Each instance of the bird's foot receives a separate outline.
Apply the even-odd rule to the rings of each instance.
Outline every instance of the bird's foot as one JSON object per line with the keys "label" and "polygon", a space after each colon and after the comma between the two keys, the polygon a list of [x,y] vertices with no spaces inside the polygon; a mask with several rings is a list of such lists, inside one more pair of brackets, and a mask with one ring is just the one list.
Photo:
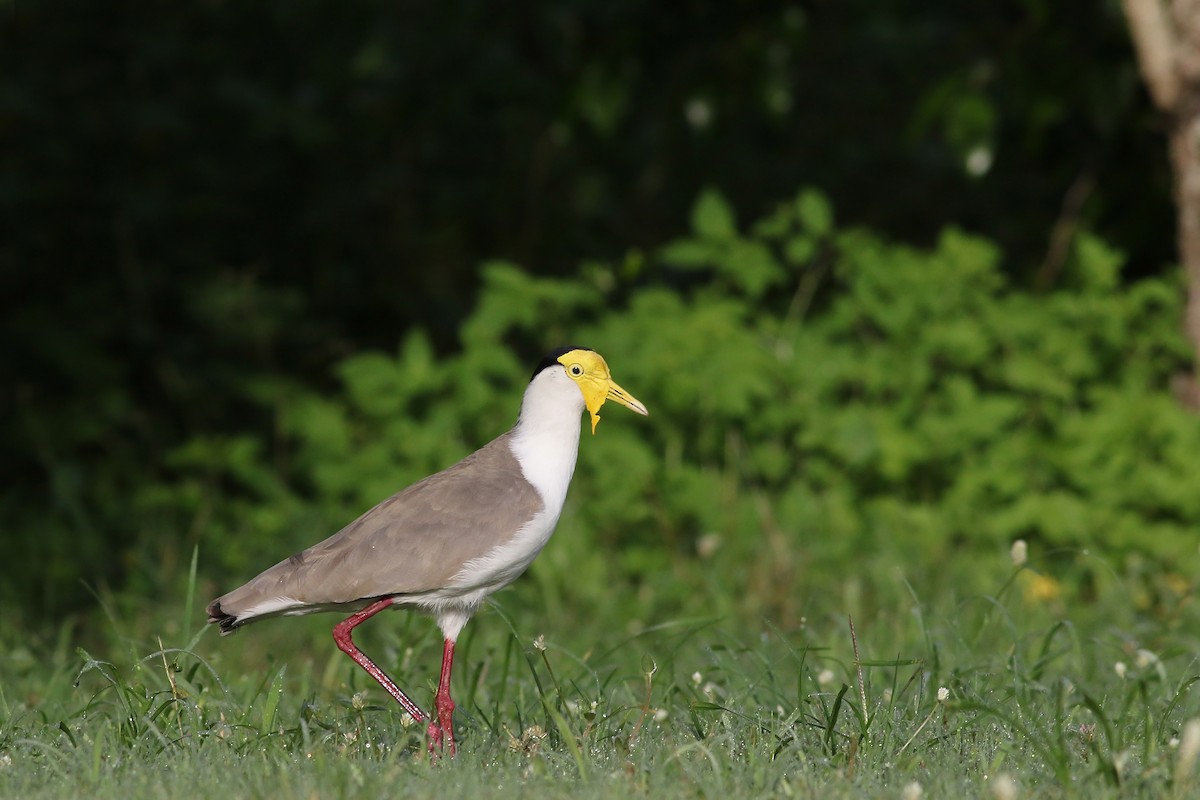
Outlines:
{"label": "bird's foot", "polygon": [[444,729],[437,721],[431,721],[427,729],[428,745],[428,751],[431,758],[436,760],[442,753],[446,749],[451,757],[456,756],[456,746],[452,730]]}

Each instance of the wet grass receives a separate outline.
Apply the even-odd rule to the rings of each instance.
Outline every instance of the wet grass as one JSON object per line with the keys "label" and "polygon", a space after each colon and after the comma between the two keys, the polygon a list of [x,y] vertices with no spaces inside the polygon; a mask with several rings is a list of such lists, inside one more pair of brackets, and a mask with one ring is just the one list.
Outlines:
{"label": "wet grass", "polygon": [[[783,631],[766,621],[676,617],[630,633],[619,628],[620,604],[562,631],[536,630],[536,604],[517,591],[469,624],[460,645],[455,685],[460,753],[456,759],[427,757],[423,732],[327,639],[334,617],[266,622],[223,640],[199,626],[194,577],[179,608],[123,620],[111,607],[102,632],[67,627],[30,646],[22,632],[5,626],[0,678],[0,796],[30,798],[253,797],[468,796],[609,797],[790,796],[813,797],[1190,797],[1197,789],[1194,747],[1200,747],[1200,703],[1193,688],[1200,675],[1200,643],[1189,603],[1174,614],[1134,614],[1119,591],[1078,607],[1038,602],[1017,590],[1019,571],[993,591],[925,602],[904,582],[906,595],[858,620],[825,613]],[[432,696],[439,646],[434,625],[421,617],[401,613],[362,628],[362,645],[423,703]]]}

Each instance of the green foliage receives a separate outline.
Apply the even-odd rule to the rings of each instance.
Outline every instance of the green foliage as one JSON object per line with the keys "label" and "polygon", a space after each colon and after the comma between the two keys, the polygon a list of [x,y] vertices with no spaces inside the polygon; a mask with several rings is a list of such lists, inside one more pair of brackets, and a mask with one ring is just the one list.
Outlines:
{"label": "green foliage", "polygon": [[[970,580],[973,555],[1000,551],[1018,537],[1061,553],[1146,554],[1177,569],[1196,560],[1197,497],[1187,476],[1200,469],[1200,425],[1167,394],[1170,376],[1187,362],[1178,333],[1179,293],[1169,281],[1142,281],[1123,289],[1116,280],[1122,257],[1088,236],[1081,237],[1069,265],[1068,288],[1040,294],[1015,289],[1005,280],[994,245],[950,229],[929,252],[897,245],[862,230],[832,232],[827,202],[808,190],[757,225],[749,245],[739,238],[717,198],[703,195],[694,214],[695,237],[671,243],[662,254],[668,264],[708,269],[711,281],[689,292],[644,289],[619,313],[610,309],[590,338],[616,352],[636,354],[616,367],[658,415],[648,436],[628,450],[639,463],[659,446],[658,475],[637,481],[644,499],[637,503],[591,464],[625,472],[619,452],[593,463],[585,451],[583,484],[602,487],[579,505],[580,526],[594,529],[604,551],[642,552],[648,516],[676,549],[715,535],[723,548],[722,565],[743,565],[752,577],[782,570],[781,584],[819,581],[857,552],[908,564],[942,564],[954,552],[956,565],[921,576],[930,580]],[[810,254],[787,283],[767,293],[755,270],[743,271],[736,250],[758,246],[771,275],[783,275],[788,253]],[[770,585],[760,578],[745,608],[770,606]],[[714,599],[731,603],[747,574],[735,572]],[[695,588],[684,582],[673,607],[684,609]],[[1085,580],[1089,567],[1082,565],[1060,577]],[[792,605],[779,585],[777,604]],[[642,562],[648,571],[663,567],[653,559]]]}
{"label": "green foliage", "polygon": [[[688,612],[700,591],[714,612],[795,620],[805,614],[806,593],[836,588],[847,560],[859,557],[912,567],[914,580],[958,586],[979,579],[975,563],[1023,538],[1037,552],[1055,552],[1055,590],[1085,590],[1097,580],[1086,553],[1162,564],[1169,581],[1148,577],[1137,594],[1148,605],[1172,601],[1195,558],[1200,502],[1189,477],[1200,473],[1200,427],[1166,390],[1187,355],[1177,330],[1180,296],[1173,283],[1155,279],[1121,283],[1121,255],[1086,234],[1078,238],[1060,289],[1038,293],[1011,286],[995,245],[951,228],[928,250],[895,244],[866,230],[835,228],[829,202],[809,188],[741,232],[728,202],[709,189],[695,203],[692,235],[669,244],[650,262],[590,266],[579,279],[536,278],[505,262],[485,266],[479,304],[462,328],[462,353],[440,356],[420,329],[407,335],[394,353],[368,351],[347,357],[337,366],[335,391],[264,379],[246,394],[277,422],[270,434],[200,435],[171,452],[165,477],[140,484],[125,507],[129,539],[120,550],[140,592],[162,592],[199,542],[203,575],[246,576],[331,532],[382,498],[460,457],[512,425],[530,363],[547,347],[566,341],[590,344],[608,356],[619,380],[649,405],[648,421],[609,407],[596,437],[584,437],[576,485],[559,536],[534,569],[539,586],[567,618],[622,587],[639,597],[638,618]],[[69,555],[25,544],[63,578],[90,572]],[[874,603],[868,586],[855,602]]]}
{"label": "green foliage", "polygon": [[[137,579],[118,597],[101,591],[108,619],[72,661],[72,631],[31,645],[0,625],[8,658],[0,669],[0,762],[0,792],[37,797],[28,763],[52,764],[58,784],[105,796],[103,786],[143,786],[147,768],[169,753],[173,779],[214,795],[288,786],[309,795],[427,780],[484,795],[501,774],[555,797],[630,792],[663,797],[703,785],[781,795],[801,789],[825,796],[894,796],[896,785],[917,779],[934,796],[988,795],[994,775],[1090,796],[1185,796],[1195,782],[1171,746],[1197,712],[1193,596],[1200,503],[1189,479],[1200,470],[1200,427],[1166,389],[1187,358],[1177,329],[1179,290],[1166,280],[1120,281],[1121,255],[1087,235],[1077,239],[1060,289],[1034,293],[1010,284],[995,244],[950,228],[928,249],[895,244],[866,230],[837,228],[829,201],[811,188],[744,226],[715,191],[698,199],[691,236],[619,265],[591,264],[577,279],[536,278],[507,263],[488,264],[460,354],[438,355],[425,331],[410,332],[393,352],[367,351],[340,360],[333,389],[264,378],[245,393],[274,424],[270,431],[196,437],[172,451],[165,478],[142,486],[129,505]],[[590,344],[607,356],[618,380],[650,407],[646,420],[606,406],[596,437],[584,436],[576,481],[557,536],[521,582],[465,629],[455,678],[464,746],[459,761],[434,768],[423,760],[421,731],[381,704],[370,680],[328,643],[325,620],[267,622],[234,639],[201,644],[199,605],[213,593],[325,535],[392,491],[454,460],[512,425],[532,358],[562,340]],[[431,692],[439,641],[429,622],[410,614],[391,626],[364,626],[364,645],[421,697]],[[135,605],[147,596],[175,598],[164,619]],[[181,614],[179,579],[192,567]],[[545,651],[527,644],[545,632]]]}
{"label": "green foliage", "polygon": [[[55,618],[91,605],[91,593],[177,570],[203,532],[247,567],[275,546],[316,535],[338,519],[313,500],[314,468],[293,458],[297,427],[360,439],[330,416],[376,415],[389,404],[387,368],[365,361],[343,390],[356,397],[330,398],[336,366],[371,350],[393,359],[397,341],[422,336],[433,354],[471,353],[461,366],[510,381],[547,342],[578,340],[586,325],[658,288],[713,306],[731,300],[734,314],[789,328],[767,334],[785,349],[799,322],[824,310],[834,249],[831,204],[811,190],[754,224],[754,215],[807,179],[835,197],[840,219],[862,221],[903,241],[931,242],[948,215],[996,240],[1005,274],[1027,276],[1045,261],[1043,283],[1071,289],[1086,281],[1079,263],[1064,284],[1057,249],[1044,259],[1051,226],[1094,230],[1137,256],[1131,278],[1167,270],[1172,251],[1169,181],[1159,126],[1148,124],[1149,102],[1139,86],[1120,4],[979,4],[837,3],[810,14],[796,4],[697,4],[664,16],[653,5],[584,1],[513,16],[450,4],[427,4],[420,26],[396,5],[166,3],[136,15],[84,3],[65,16],[48,3],[9,3],[0,18],[0,217],[9,222],[0,250],[0,526],[9,547],[0,596],[28,613]],[[581,254],[610,259],[634,242],[649,252],[678,234],[692,206],[693,235],[663,250],[575,273]],[[428,395],[476,414],[489,394],[469,381],[427,388]],[[558,282],[500,265],[485,284],[476,265],[500,254]],[[786,443],[755,444],[755,458],[787,470]],[[966,168],[981,147],[993,155],[983,176]],[[425,377],[458,381],[442,363]],[[120,60],[97,43],[120,42]]]}

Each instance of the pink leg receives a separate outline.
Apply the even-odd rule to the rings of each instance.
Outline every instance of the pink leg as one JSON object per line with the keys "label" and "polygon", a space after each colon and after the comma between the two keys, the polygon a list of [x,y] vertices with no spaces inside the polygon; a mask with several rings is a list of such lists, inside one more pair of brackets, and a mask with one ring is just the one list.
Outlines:
{"label": "pink leg", "polygon": [[333,636],[338,647],[348,655],[379,683],[418,723],[423,722],[429,717],[418,708],[378,666],[352,643],[351,632],[355,627],[377,613],[391,606],[394,602],[392,598],[385,598],[375,602],[336,625],[333,630]]}
{"label": "pink leg", "polygon": [[453,714],[455,706],[450,694],[450,684],[455,642],[451,639],[445,639],[441,672],[439,684],[435,699],[437,721],[431,719],[427,733],[430,739],[430,751],[443,746],[443,733],[451,755],[455,755],[456,747],[453,732]]}

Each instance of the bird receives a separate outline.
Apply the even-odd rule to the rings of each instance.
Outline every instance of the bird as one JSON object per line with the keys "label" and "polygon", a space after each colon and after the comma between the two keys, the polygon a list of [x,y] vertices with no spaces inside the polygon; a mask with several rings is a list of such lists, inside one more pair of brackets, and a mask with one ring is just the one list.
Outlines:
{"label": "bird", "polygon": [[[260,619],[328,611],[350,612],[332,631],[337,646],[376,680],[419,725],[427,722],[428,751],[456,753],[450,683],[455,644],[461,630],[487,597],[518,578],[548,542],[559,519],[578,457],[582,412],[588,411],[594,436],[602,405],[609,399],[641,415],[648,415],[647,407],[613,381],[605,358],[590,348],[569,345],[550,352],[539,362],[523,395],[517,422],[511,429],[453,465],[390,496],[328,538],[276,564],[238,588],[215,599],[207,607],[208,623],[218,625],[223,636]],[[424,712],[384,671],[352,642],[352,630],[384,609],[409,609],[432,614],[443,635],[442,665],[431,713]]]}

